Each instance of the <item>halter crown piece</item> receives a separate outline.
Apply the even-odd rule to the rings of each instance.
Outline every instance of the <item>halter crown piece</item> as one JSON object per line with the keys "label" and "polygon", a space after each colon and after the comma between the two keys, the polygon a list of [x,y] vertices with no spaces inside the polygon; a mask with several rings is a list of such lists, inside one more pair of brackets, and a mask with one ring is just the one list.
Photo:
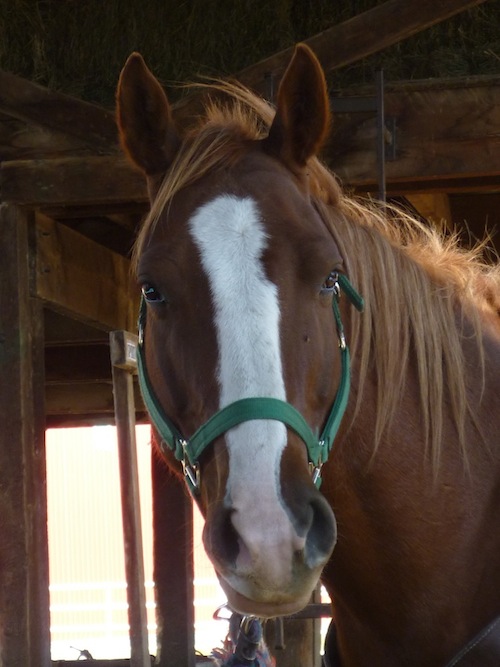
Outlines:
{"label": "halter crown piece", "polygon": [[139,382],[145,405],[150,415],[153,425],[162,439],[161,447],[167,446],[182,464],[187,486],[194,496],[198,495],[200,483],[198,461],[204,450],[219,437],[232,428],[243,422],[266,419],[280,421],[295,432],[305,443],[314,482],[318,488],[321,483],[321,469],[329,455],[347,405],[350,387],[350,357],[340,313],[339,300],[342,291],[356,309],[362,313],[364,305],[363,299],[357,292],[344,274],[337,273],[335,277],[332,307],[336,325],[341,357],[341,378],[335,399],[321,436],[316,436],[301,414],[290,403],[271,397],[253,397],[240,399],[226,406],[213,415],[189,438],[185,438],[164,411],[152,387],[145,364],[144,335],[146,323],[147,306],[144,296],[141,301],[138,325],[138,339],[137,358]]}

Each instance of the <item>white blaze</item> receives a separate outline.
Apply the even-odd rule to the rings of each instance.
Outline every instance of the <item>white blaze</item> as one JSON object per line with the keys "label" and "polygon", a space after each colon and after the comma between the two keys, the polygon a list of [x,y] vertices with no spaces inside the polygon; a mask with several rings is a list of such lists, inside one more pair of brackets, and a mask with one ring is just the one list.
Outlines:
{"label": "white blaze", "polygon": [[[280,314],[277,288],[265,275],[262,259],[267,242],[266,233],[256,205],[252,199],[223,195],[199,208],[190,221],[191,232],[201,256],[202,265],[208,277],[214,306],[219,355],[220,407],[242,398],[264,396],[286,400],[280,349]],[[229,455],[228,500],[234,510],[233,523],[250,551],[246,556],[255,563],[259,558],[260,544],[280,550],[297,538],[284,510],[279,487],[279,465],[286,442],[286,428],[281,422],[267,420],[254,420],[240,425],[226,434]],[[269,556],[269,552],[260,554],[263,559]]]}

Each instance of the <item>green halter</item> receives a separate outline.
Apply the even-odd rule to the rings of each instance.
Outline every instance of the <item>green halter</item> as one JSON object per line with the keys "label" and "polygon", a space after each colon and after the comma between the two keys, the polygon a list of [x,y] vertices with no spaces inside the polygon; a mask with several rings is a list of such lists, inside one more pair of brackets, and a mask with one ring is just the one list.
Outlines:
{"label": "green halter", "polygon": [[240,399],[226,406],[213,415],[188,439],[181,434],[172,421],[165,413],[152,387],[146,368],[144,354],[144,332],[146,324],[147,305],[144,296],[141,302],[139,320],[139,341],[137,351],[138,374],[139,382],[145,405],[150,415],[153,424],[162,439],[162,445],[166,445],[182,464],[187,484],[192,493],[196,494],[199,489],[199,474],[198,461],[204,450],[220,436],[240,423],[253,420],[275,420],[281,422],[291,429],[302,439],[306,446],[310,465],[313,471],[313,481],[319,487],[321,480],[321,468],[329,455],[347,405],[350,386],[350,355],[346,342],[339,307],[341,289],[359,312],[363,311],[363,299],[356,291],[344,274],[337,274],[332,306],[337,328],[341,358],[341,379],[333,405],[323,431],[319,438],[314,433],[301,414],[290,404],[279,399],[268,397],[254,397]]}

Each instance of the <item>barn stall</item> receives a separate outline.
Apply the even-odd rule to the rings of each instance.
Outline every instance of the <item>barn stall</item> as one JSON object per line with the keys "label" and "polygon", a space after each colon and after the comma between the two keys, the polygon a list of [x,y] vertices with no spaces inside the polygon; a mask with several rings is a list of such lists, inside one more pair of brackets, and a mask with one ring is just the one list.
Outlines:
{"label": "barn stall", "polygon": [[[139,298],[129,277],[129,252],[138,226],[148,204],[142,177],[129,166],[118,150],[113,110],[89,101],[51,89],[25,77],[4,57],[0,74],[0,218],[3,264],[0,291],[0,340],[2,428],[0,440],[0,513],[3,531],[0,546],[0,664],[10,667],[51,666],[45,453],[46,428],[115,422],[113,387],[124,386],[125,432],[134,394],[134,419],[145,422],[145,412],[127,360],[110,362],[110,332],[119,332],[117,346],[135,334]],[[363,76],[331,97],[336,115],[332,137],[324,156],[346,186],[363,195],[379,196],[382,184],[387,198],[396,200],[431,221],[459,229],[466,243],[473,237],[482,238],[486,225],[494,231],[500,205],[500,82],[497,50],[488,74],[440,77],[429,80],[393,81],[385,68],[385,82],[372,85],[380,62],[363,65]],[[195,664],[192,601],[192,516],[189,501],[177,483],[165,485],[163,469],[153,465],[155,509],[156,558],[172,576],[156,583],[163,621],[159,623],[159,664],[165,667]],[[391,0],[383,3],[366,3],[365,11],[334,21],[320,32],[302,34],[332,75],[443,21],[448,26],[453,15],[477,6],[462,16],[461,34],[494,2],[407,2]],[[290,54],[291,42],[280,36],[283,50],[269,56],[269,49],[245,64],[242,54],[227,71],[271,99]],[[278,665],[305,665],[298,656],[306,642],[313,666],[319,659],[317,621],[291,620],[285,621],[286,650],[277,651]],[[185,96],[177,101],[177,121],[187,124],[199,101]],[[130,665],[144,665],[149,657],[136,634]],[[138,584],[131,622],[141,626],[143,602]],[[49,19],[50,3],[40,3],[41,21]],[[122,49],[141,48],[131,39]],[[140,581],[140,572],[134,572],[128,583]],[[115,80],[124,58],[115,64]],[[186,79],[198,74],[194,64]],[[134,474],[133,462],[123,469]],[[92,3],[76,4],[90,11]],[[134,523],[134,504],[128,509]],[[498,249],[498,233],[492,239]]]}

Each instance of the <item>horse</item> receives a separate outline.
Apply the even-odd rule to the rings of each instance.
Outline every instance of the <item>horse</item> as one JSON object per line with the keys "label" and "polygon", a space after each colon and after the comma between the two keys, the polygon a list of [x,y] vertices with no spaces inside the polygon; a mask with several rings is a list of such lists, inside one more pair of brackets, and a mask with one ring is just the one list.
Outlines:
{"label": "horse", "polygon": [[358,199],[346,192],[333,172],[319,158],[331,121],[325,74],[309,47],[298,44],[281,81],[275,107],[236,82],[201,84],[205,109],[188,122],[177,123],[165,91],[137,52],[128,57],[117,87],[117,119],[122,149],[146,177],[151,206],[136,238],[132,264],[142,296],[139,342],[144,397],[158,436],[158,452],[183,478],[205,517],[203,541],[233,611],[262,618],[291,615],[306,606],[320,578],[333,601],[332,626],[325,647],[325,664],[346,667],[431,667],[499,664],[500,596],[500,408],[500,281],[498,265],[485,259],[481,248],[463,249],[455,237],[387,204]]}

